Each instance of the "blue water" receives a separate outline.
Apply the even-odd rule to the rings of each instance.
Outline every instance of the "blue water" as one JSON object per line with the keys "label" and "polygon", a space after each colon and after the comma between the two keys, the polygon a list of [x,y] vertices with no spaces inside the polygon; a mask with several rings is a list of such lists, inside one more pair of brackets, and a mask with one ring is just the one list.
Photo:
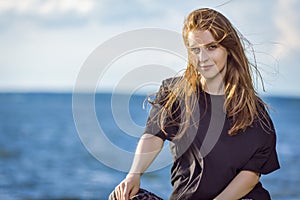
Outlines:
{"label": "blue water", "polygon": [[[0,200],[24,199],[106,199],[110,192],[124,177],[125,173],[111,168],[103,164],[89,153],[80,139],[75,126],[72,113],[72,94],[49,94],[39,93],[33,94],[13,93],[11,94],[0,94]],[[273,199],[287,200],[300,199],[300,148],[299,144],[300,132],[300,99],[292,98],[268,97],[263,99],[273,107],[271,114],[277,131],[278,139],[277,148],[281,165],[281,169],[271,174],[262,177],[263,184],[271,193]],[[114,120],[111,109],[111,96],[107,94],[96,94],[96,114],[103,130],[107,133],[107,138],[115,145],[128,151],[134,151],[138,138],[127,135]],[[150,190],[167,199],[171,190],[170,181],[170,165],[160,170],[144,174],[142,181],[142,187]],[[147,117],[147,110],[142,110],[142,104],[145,96],[134,95],[129,102],[128,109],[133,121],[139,126],[143,126]],[[117,112],[124,107],[122,102],[115,107]],[[118,158],[110,158],[118,163]]]}

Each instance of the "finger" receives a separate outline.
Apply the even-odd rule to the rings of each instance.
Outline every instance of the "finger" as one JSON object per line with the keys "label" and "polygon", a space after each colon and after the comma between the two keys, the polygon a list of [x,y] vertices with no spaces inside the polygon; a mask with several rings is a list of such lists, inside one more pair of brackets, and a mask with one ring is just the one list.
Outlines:
{"label": "finger", "polygon": [[128,189],[126,188],[128,188],[126,183],[125,182],[124,186],[121,191],[121,199],[124,200],[128,200]]}
{"label": "finger", "polygon": [[120,199],[118,189],[119,188],[115,188],[114,192],[115,194],[116,199],[119,200]]}
{"label": "finger", "polygon": [[122,196],[124,200],[128,200],[129,198],[130,189],[127,184],[126,184],[124,188]]}
{"label": "finger", "polygon": [[140,188],[135,187],[134,188],[133,187],[129,193],[128,198],[130,199],[131,198],[138,193],[139,189]]}
{"label": "finger", "polygon": [[116,192],[116,196],[117,200],[121,200],[122,199],[121,196],[121,190],[119,185],[115,190]]}

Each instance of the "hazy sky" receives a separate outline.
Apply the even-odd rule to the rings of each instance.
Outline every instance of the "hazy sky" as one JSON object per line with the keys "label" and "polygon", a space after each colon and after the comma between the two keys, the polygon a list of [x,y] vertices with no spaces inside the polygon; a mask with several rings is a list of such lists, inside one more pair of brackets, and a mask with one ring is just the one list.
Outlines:
{"label": "hazy sky", "polygon": [[[300,0],[234,0],[220,7],[226,1],[208,0],[192,0],[188,1],[170,0],[161,1],[157,0],[72,0],[0,0],[0,91],[72,91],[77,76],[83,64],[90,54],[102,43],[119,34],[132,30],[152,27],[172,30],[180,33],[184,18],[192,10],[202,7],[216,8],[229,18],[234,25],[252,42],[257,53],[257,59],[264,78],[267,91],[266,95],[285,95],[300,96],[300,69],[299,65],[300,47],[300,16],[298,12],[300,8]],[[114,85],[119,81],[118,70],[118,63],[109,74],[106,85]],[[122,69],[126,71],[134,61],[133,55]],[[127,58],[123,58],[119,64],[124,63]],[[146,61],[141,65],[147,65]],[[182,68],[184,68],[184,62],[182,62]]]}

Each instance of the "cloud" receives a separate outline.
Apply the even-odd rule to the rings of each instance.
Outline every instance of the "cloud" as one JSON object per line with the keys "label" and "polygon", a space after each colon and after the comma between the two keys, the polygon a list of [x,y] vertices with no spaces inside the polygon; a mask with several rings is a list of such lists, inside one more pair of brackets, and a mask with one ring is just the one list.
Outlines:
{"label": "cloud", "polygon": [[165,3],[161,3],[157,1],[152,2],[152,6],[148,3],[137,0],[128,1],[116,0],[103,0],[99,1],[95,0],[12,0],[8,1],[4,0],[0,0],[0,29],[3,30],[23,24],[31,24],[40,27],[49,29],[75,27],[79,27],[92,23],[98,24],[98,26],[117,26],[134,23],[135,24],[145,24],[145,26],[149,26],[149,22],[158,21],[165,18],[166,14],[166,10],[164,8]]}
{"label": "cloud", "polygon": [[277,40],[280,45],[279,44],[275,50],[274,49],[273,55],[276,57],[283,57],[295,50],[300,51],[300,41],[299,37],[300,33],[300,17],[298,14],[298,10],[300,5],[299,1],[295,0],[278,0],[277,3],[274,14],[274,22],[278,31],[278,35]]}
{"label": "cloud", "polygon": [[7,11],[13,12],[19,14],[35,14],[43,16],[43,15],[47,15],[57,13],[61,13],[74,12],[79,14],[84,15],[88,13],[92,10],[95,3],[95,1],[93,0],[9,0],[11,1],[2,0],[0,3],[0,12],[9,12]]}
{"label": "cloud", "polygon": [[93,13],[97,10],[101,9],[101,5],[94,0],[12,0],[8,1],[4,0],[0,0],[0,32],[7,31],[10,29],[14,29],[23,26],[33,25],[39,27],[50,29],[62,28],[65,29],[71,27],[81,27],[89,23],[93,17]]}
{"label": "cloud", "polygon": [[[71,89],[80,67],[90,52],[103,42],[118,34],[131,30],[148,27],[163,28],[181,33],[184,17],[193,10],[202,7],[209,7],[216,8],[226,15],[239,30],[254,44],[267,43],[271,41],[269,46],[263,45],[258,46],[260,51],[273,55],[270,49],[274,49],[273,40],[285,44],[273,51],[278,54],[279,50],[289,53],[294,49],[299,47],[297,36],[299,35],[299,17],[295,12],[300,5],[297,1],[289,0],[278,0],[273,2],[256,0],[250,1],[235,1],[220,7],[216,7],[221,4],[219,0],[193,0],[186,2],[170,0],[161,1],[157,0],[134,0],[128,1],[114,0],[12,0],[0,0],[0,52],[2,56],[0,62],[0,90],[19,89],[51,89],[55,90],[61,88]],[[288,87],[292,90],[297,90],[295,82],[299,82],[294,68],[297,63],[297,50],[290,55],[287,63],[286,58],[279,61],[284,63],[284,67],[280,69],[280,75],[275,85],[269,86],[275,91],[285,91],[283,87]],[[258,61],[262,60],[266,65],[272,65],[272,59],[270,62],[258,55]],[[286,81],[285,77],[292,81]],[[108,78],[113,80],[112,76]]]}

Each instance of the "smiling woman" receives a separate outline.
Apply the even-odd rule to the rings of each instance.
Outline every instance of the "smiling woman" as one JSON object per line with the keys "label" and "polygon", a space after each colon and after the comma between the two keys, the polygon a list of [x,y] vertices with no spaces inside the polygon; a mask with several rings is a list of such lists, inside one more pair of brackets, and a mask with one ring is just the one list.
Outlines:
{"label": "smiling woman", "polygon": [[144,133],[139,142],[131,169],[127,176],[115,189],[109,199],[156,199],[155,195],[140,189],[140,177],[162,149],[165,139],[170,141],[173,158],[171,181],[173,189],[170,199],[197,199],[201,200],[246,199],[270,199],[270,194],[262,185],[259,179],[262,174],[267,174],[278,169],[279,165],[276,150],[276,136],[273,124],[266,109],[266,104],[257,95],[252,83],[251,70],[257,71],[256,65],[251,64],[246,56],[240,37],[228,19],[220,13],[212,9],[204,8],[192,11],[186,18],[183,29],[183,38],[188,51],[188,63],[184,75],[164,80],[154,100],[149,102],[152,107]]}
{"label": "smiling woman", "polygon": [[[218,83],[222,83],[222,79],[225,74],[227,65],[227,50],[216,41],[215,40],[210,32],[211,31],[206,30],[202,31],[197,30],[193,31],[190,31],[188,35],[188,41],[189,45],[188,49],[190,50],[190,58],[192,65],[196,67],[200,74],[206,78],[201,80],[207,82],[211,83],[201,83],[206,87],[209,85],[213,86],[215,81],[218,85]],[[210,90],[212,94],[218,94],[220,90],[225,90],[222,88],[223,84],[214,86],[218,90],[212,91],[213,87]],[[209,90],[208,88],[205,89]]]}

